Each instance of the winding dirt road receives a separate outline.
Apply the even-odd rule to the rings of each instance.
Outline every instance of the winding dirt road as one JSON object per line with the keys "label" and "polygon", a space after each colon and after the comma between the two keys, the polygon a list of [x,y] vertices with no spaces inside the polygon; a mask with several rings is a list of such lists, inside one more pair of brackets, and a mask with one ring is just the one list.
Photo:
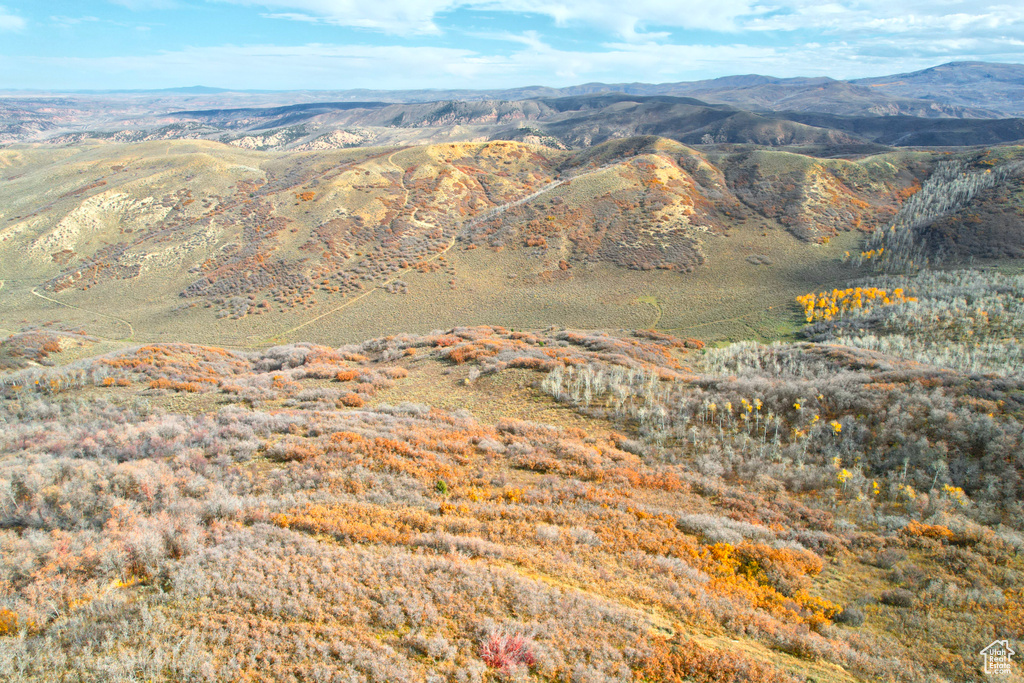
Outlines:
{"label": "winding dirt road", "polygon": [[69,308],[83,311],[87,313],[116,321],[126,326],[129,332],[129,337],[117,339],[116,341],[133,341],[135,336],[135,330],[131,323],[121,318],[66,303],[41,294],[35,288],[31,288],[30,293],[35,296],[56,304]]}

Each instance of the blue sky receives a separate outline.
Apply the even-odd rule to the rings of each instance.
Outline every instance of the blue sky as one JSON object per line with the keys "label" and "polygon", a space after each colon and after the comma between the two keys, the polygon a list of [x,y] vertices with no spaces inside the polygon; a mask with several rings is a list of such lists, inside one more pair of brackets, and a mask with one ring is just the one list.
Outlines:
{"label": "blue sky", "polygon": [[828,75],[839,78],[891,74],[960,59],[1024,63],[1024,3],[945,0],[561,0],[129,0],[0,0],[0,88],[59,89],[156,88],[201,85],[243,89],[452,88],[502,88],[529,85],[563,86],[588,82],[668,82],[749,73],[783,76]]}

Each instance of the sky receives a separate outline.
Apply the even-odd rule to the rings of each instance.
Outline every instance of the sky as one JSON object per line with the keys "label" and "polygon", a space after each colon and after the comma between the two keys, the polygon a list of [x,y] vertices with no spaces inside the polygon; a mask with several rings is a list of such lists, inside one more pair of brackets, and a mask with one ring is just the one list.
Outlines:
{"label": "sky", "polygon": [[199,85],[236,89],[494,89],[533,85],[559,87],[597,81],[662,83],[753,73],[781,76],[865,77],[911,71],[951,61],[1024,62],[1024,4],[1019,0],[835,0],[451,0],[0,0],[0,89],[148,89]]}

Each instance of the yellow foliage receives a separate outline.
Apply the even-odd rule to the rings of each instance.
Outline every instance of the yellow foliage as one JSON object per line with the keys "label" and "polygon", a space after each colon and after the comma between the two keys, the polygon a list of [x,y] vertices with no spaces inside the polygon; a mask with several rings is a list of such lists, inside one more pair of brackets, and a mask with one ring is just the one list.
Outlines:
{"label": "yellow foliage", "polygon": [[852,477],[852,473],[848,470],[844,468],[837,475],[837,480],[840,485],[844,488],[847,481]]}
{"label": "yellow foliage", "polygon": [[18,631],[18,616],[12,611],[5,608],[0,608],[0,636],[16,635]]}
{"label": "yellow foliage", "polygon": [[962,507],[967,507],[968,503],[968,500],[965,493],[962,488],[953,486],[947,484],[943,486],[942,491],[947,497],[953,500]]}
{"label": "yellow foliage", "polygon": [[891,291],[875,287],[857,288],[834,289],[830,292],[810,293],[797,297],[796,300],[803,308],[807,322],[824,321],[831,320],[847,312],[916,301],[916,298],[907,296],[902,288],[897,288]]}
{"label": "yellow foliage", "polygon": [[522,488],[509,488],[504,491],[503,498],[509,503],[520,503],[525,492]]}

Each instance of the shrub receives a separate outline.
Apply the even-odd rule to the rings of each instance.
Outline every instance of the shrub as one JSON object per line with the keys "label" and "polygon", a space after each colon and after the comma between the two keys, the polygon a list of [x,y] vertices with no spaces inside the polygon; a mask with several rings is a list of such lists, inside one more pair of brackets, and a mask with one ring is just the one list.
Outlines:
{"label": "shrub", "polygon": [[941,541],[950,541],[954,539],[954,535],[952,531],[944,526],[940,525],[924,524],[912,519],[901,531],[902,534],[912,537],[923,537],[930,538]]}
{"label": "shrub", "polygon": [[412,541],[413,545],[432,548],[440,552],[449,554],[456,553],[461,553],[471,557],[502,557],[505,553],[503,548],[496,544],[474,536],[455,535],[442,532],[431,532],[417,535]]}
{"label": "shrub", "polygon": [[339,403],[345,406],[356,408],[362,407],[365,403],[364,399],[357,393],[350,392],[344,395],[339,399]]}
{"label": "shrub", "polygon": [[912,606],[914,602],[914,596],[909,590],[903,589],[893,589],[884,591],[880,594],[880,601],[884,604],[895,607],[908,608]]}
{"label": "shrub", "polygon": [[866,559],[867,563],[882,569],[890,569],[900,562],[906,560],[907,556],[903,550],[892,548],[887,548]]}
{"label": "shrub", "polygon": [[670,640],[655,640],[650,643],[652,650],[642,661],[638,679],[644,681],[663,681],[667,683],[682,683],[686,681],[705,683],[795,683],[796,679],[769,664],[757,662],[747,658],[742,652],[734,651],[727,652],[703,646],[696,642],[677,636]]}
{"label": "shrub", "polygon": [[17,635],[19,629],[17,615],[11,610],[4,608],[0,608],[0,637],[5,636]]}
{"label": "shrub", "polygon": [[267,457],[274,461],[283,462],[302,462],[317,457],[322,452],[314,445],[298,441],[281,441],[267,449]]}
{"label": "shrub", "polygon": [[488,666],[507,672],[518,665],[533,666],[536,662],[532,641],[519,633],[511,634],[499,632],[492,632],[485,640],[481,647],[480,656]]}
{"label": "shrub", "polygon": [[844,608],[835,618],[835,622],[849,626],[856,627],[861,626],[865,620],[865,616],[862,610],[853,606]]}

